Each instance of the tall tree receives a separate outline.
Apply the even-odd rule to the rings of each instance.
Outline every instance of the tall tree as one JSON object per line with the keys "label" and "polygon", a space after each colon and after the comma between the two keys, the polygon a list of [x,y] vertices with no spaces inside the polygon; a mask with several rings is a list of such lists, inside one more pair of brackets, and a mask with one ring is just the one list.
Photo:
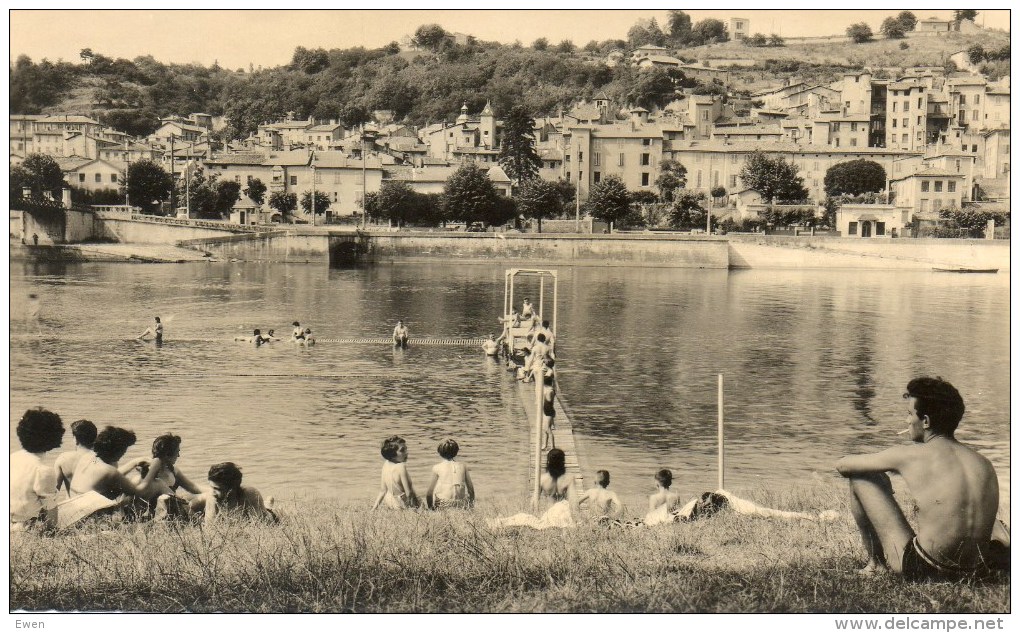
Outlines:
{"label": "tall tree", "polygon": [[872,40],[873,36],[873,33],[870,27],[864,21],[850,25],[846,30],[847,35],[854,43],[864,43]]}
{"label": "tall tree", "polygon": [[444,205],[447,217],[452,220],[467,222],[484,222],[486,218],[492,216],[498,203],[498,194],[486,171],[471,163],[466,163],[447,179],[443,191]]}
{"label": "tall tree", "polygon": [[269,206],[278,211],[285,217],[293,213],[297,206],[297,195],[293,193],[275,192],[269,197]]}
{"label": "tall tree", "polygon": [[666,159],[660,162],[660,173],[655,182],[656,187],[658,188],[661,199],[666,202],[672,202],[676,191],[686,187],[686,178],[687,170],[680,162]]}
{"label": "tall tree", "polygon": [[974,21],[978,15],[978,11],[974,10],[954,10],[954,20],[957,21],[967,20]]}
{"label": "tall tree", "polygon": [[518,209],[525,217],[537,220],[539,234],[542,229],[542,219],[557,216],[562,213],[563,203],[559,186],[554,182],[542,180],[537,178],[525,182],[516,198]]}
{"label": "tall tree", "polygon": [[378,192],[369,195],[373,196],[370,212],[374,217],[395,222],[399,226],[403,225],[414,217],[417,205],[416,194],[404,181],[385,181]]}
{"label": "tall tree", "polygon": [[534,125],[534,120],[523,106],[517,105],[512,107],[504,121],[498,162],[503,169],[515,184],[519,185],[529,180],[537,178],[542,162],[535,148]]}
{"label": "tall tree", "polygon": [[675,194],[672,206],[669,208],[668,217],[672,228],[683,229],[699,228],[705,226],[707,213],[704,194],[685,189],[682,189]]}
{"label": "tall tree", "polygon": [[448,35],[444,28],[437,24],[427,24],[417,27],[411,43],[416,47],[433,51],[438,51],[445,42]]}
{"label": "tall tree", "polygon": [[267,191],[267,187],[259,178],[253,178],[244,192],[252,201],[261,206],[265,201],[265,195]]}
{"label": "tall tree", "polygon": [[829,196],[836,196],[842,194],[857,195],[868,192],[878,192],[885,188],[886,173],[883,167],[877,162],[865,159],[857,159],[839,163],[829,168],[824,178],[825,193]]}
{"label": "tall tree", "polygon": [[218,181],[215,186],[215,209],[219,217],[228,217],[235,203],[239,200],[241,188],[240,183],[233,181]]}
{"label": "tall tree", "polygon": [[35,153],[27,155],[20,167],[30,176],[31,199],[40,200],[44,198],[44,193],[48,193],[54,200],[58,201],[62,200],[62,191],[67,185],[64,180],[63,173],[58,163],[51,156]]}
{"label": "tall tree", "polygon": [[[320,216],[324,215],[331,203],[329,196],[324,191],[316,190],[314,198],[315,206],[315,215]],[[312,210],[312,192],[306,191],[301,194],[300,205],[304,212],[310,214]]]}
{"label": "tall tree", "polygon": [[898,22],[902,25],[904,31],[909,32],[915,29],[917,21],[915,14],[910,11],[901,11],[896,18]]}
{"label": "tall tree", "polygon": [[667,27],[670,40],[677,44],[684,44],[688,42],[691,36],[692,22],[691,17],[683,11],[679,10],[670,10],[668,13]]}
{"label": "tall tree", "polygon": [[127,193],[132,205],[140,207],[144,213],[152,213],[164,201],[169,199],[174,184],[171,175],[161,166],[150,160],[142,160],[129,164],[127,175]]}
{"label": "tall tree", "polygon": [[611,224],[617,222],[628,214],[630,206],[630,195],[620,177],[614,175],[608,177],[593,185],[586,206],[589,214],[595,218]]}
{"label": "tall tree", "polygon": [[798,167],[779,156],[772,157],[760,151],[756,151],[749,155],[740,171],[739,177],[747,187],[756,190],[768,201],[775,199],[781,202],[794,201],[801,201],[807,197],[807,191],[803,186],[803,178],[797,175]]}
{"label": "tall tree", "polygon": [[887,39],[901,39],[906,37],[906,30],[901,22],[897,18],[891,17],[887,17],[882,23],[880,27],[880,31]]}
{"label": "tall tree", "polygon": [[725,24],[719,20],[710,18],[698,22],[692,28],[692,32],[695,39],[701,43],[724,42],[728,40]]}

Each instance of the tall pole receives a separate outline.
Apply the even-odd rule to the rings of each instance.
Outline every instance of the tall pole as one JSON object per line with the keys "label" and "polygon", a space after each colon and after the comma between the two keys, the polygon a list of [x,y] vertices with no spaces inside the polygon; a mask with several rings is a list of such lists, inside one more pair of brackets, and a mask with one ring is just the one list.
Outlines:
{"label": "tall pole", "polygon": [[316,177],[314,161],[314,150],[311,150],[310,155],[310,164],[312,185],[311,192],[311,198],[310,203],[312,219],[312,226],[316,226],[316,217],[315,210],[316,212],[315,195],[316,190],[315,187],[315,177]]}
{"label": "tall pole", "polygon": [[725,456],[724,445],[724,425],[723,402],[723,374],[718,374],[718,404],[717,402],[718,413],[718,489],[724,489]]}
{"label": "tall pole", "polygon": [[362,228],[367,230],[367,141],[365,131],[363,127],[362,134],[362,213]]}
{"label": "tall pole", "polygon": [[171,180],[172,184],[170,196],[171,213],[176,216],[175,196],[176,180],[175,176],[174,153],[174,136],[171,131],[170,138],[170,152],[171,174]]}
{"label": "tall pole", "polygon": [[707,197],[707,204],[706,233],[711,236],[711,226],[712,204],[712,196],[711,191]]}
{"label": "tall pole", "polygon": [[187,215],[189,219],[191,218],[190,197],[190,182],[191,160],[191,155],[194,143],[192,141],[188,150],[188,159],[185,166],[186,190],[186,203]]}
{"label": "tall pole", "polygon": [[578,174],[575,193],[575,232],[579,233],[581,232],[580,225],[580,162],[578,159]]}

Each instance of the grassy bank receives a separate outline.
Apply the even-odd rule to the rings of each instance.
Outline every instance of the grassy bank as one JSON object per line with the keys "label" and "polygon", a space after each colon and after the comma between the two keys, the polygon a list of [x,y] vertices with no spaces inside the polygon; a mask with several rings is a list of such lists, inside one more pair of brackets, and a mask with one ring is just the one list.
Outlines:
{"label": "grassy bank", "polygon": [[21,535],[11,542],[10,609],[109,610],[168,612],[617,612],[884,613],[1009,612],[1010,582],[1006,574],[968,583],[910,584],[889,575],[866,580],[855,573],[863,558],[841,489],[803,492],[748,491],[751,499],[774,507],[807,511],[836,508],[843,516],[835,522],[788,521],[741,516],[728,512],[694,523],[623,529],[588,525],[569,530],[490,529],[485,519],[518,511],[522,503],[498,502],[474,512],[423,513],[369,512],[362,506],[337,507],[293,501],[277,505],[285,518],[278,527],[223,522],[211,529],[163,524],[134,525],[106,532],[93,528],[54,537]]}

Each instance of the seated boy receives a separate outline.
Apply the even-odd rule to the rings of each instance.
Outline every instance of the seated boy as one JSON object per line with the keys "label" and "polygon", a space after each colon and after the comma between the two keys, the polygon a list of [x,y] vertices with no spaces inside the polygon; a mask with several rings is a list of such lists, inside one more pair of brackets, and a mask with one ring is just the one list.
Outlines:
{"label": "seated boy", "polygon": [[54,468],[43,464],[43,456],[49,451],[59,447],[65,430],[59,415],[42,408],[34,408],[26,411],[17,426],[16,432],[22,449],[10,455],[10,532],[26,531],[54,522],[53,513],[46,510],[57,488]]}
{"label": "seated boy", "polygon": [[596,487],[586,491],[579,497],[579,504],[586,509],[594,516],[600,519],[604,517],[611,519],[618,519],[624,514],[624,507],[616,493],[607,489],[610,482],[610,473],[605,470],[598,470],[595,477]]}
{"label": "seated boy", "polygon": [[204,511],[204,525],[211,525],[219,515],[233,515],[253,520],[274,523],[278,522],[278,518],[272,510],[267,508],[259,491],[252,487],[242,485],[242,474],[239,467],[230,461],[211,466],[208,475],[211,491],[198,496],[192,501],[191,509],[193,513]]}

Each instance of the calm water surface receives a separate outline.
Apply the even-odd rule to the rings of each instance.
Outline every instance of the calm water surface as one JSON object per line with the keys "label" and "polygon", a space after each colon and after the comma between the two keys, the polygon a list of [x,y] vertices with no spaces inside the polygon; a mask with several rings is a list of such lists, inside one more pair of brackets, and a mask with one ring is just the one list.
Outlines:
{"label": "calm water surface", "polygon": [[[106,264],[12,265],[11,428],[28,406],[46,405],[70,422],[81,417],[134,429],[140,440],[127,457],[145,455],[154,436],[170,430],[184,437],[179,468],[201,482],[209,464],[230,459],[243,466],[245,481],[279,497],[306,496],[370,502],[378,486],[379,442],[392,433],[409,440],[409,468],[417,487],[425,489],[438,441],[452,435],[472,471],[480,497],[525,493],[528,461],[527,429],[517,389],[509,374],[475,347],[419,346],[402,351],[384,345],[327,343],[304,349],[281,342],[255,349],[231,340],[258,327],[287,335],[295,318],[321,338],[387,337],[398,317],[410,326],[413,337],[476,338],[495,331],[503,300],[504,265],[402,264],[333,271],[318,266],[241,264],[151,265]],[[574,422],[582,466],[612,471],[612,485],[631,507],[642,508],[655,469],[672,468],[678,491],[685,495],[714,487],[716,476],[716,375],[724,374],[728,488],[802,486],[834,478],[833,464],[842,454],[886,448],[905,425],[904,386],[916,374],[942,375],[962,390],[968,409],[958,436],[990,456],[1009,495],[1009,276],[837,271],[712,271],[558,266],[560,300],[557,349],[561,397]],[[164,318],[167,343],[161,348],[132,340],[157,314]],[[39,328],[24,319],[24,300],[31,291],[42,297]],[[518,296],[539,294],[535,283],[519,287]]]}

